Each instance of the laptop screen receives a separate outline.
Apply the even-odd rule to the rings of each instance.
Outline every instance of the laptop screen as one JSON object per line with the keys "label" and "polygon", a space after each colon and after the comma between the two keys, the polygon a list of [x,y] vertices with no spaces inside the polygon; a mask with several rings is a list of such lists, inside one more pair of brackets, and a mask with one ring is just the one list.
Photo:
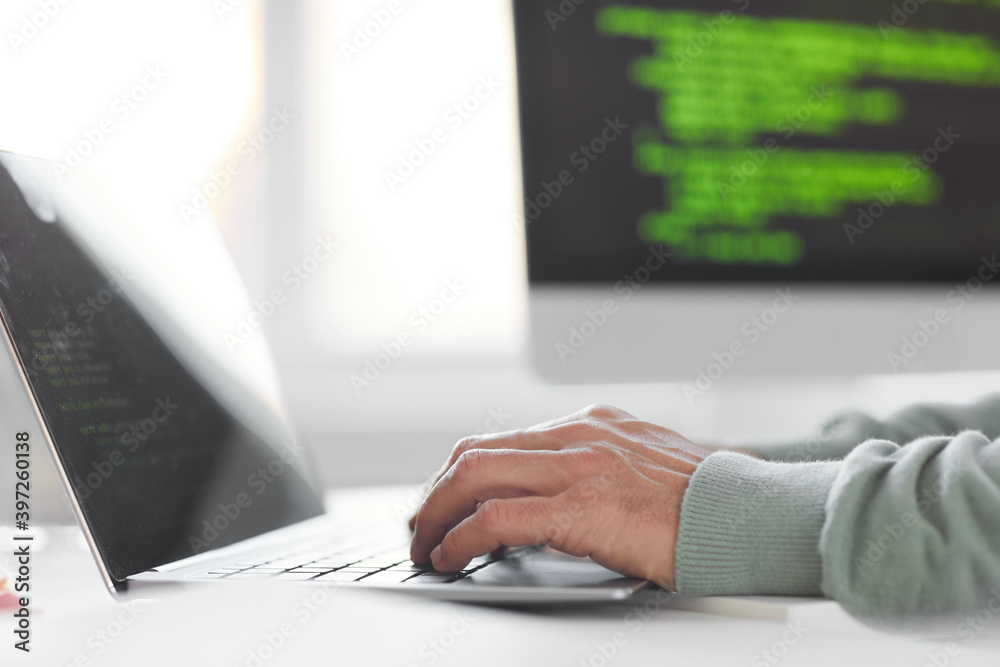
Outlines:
{"label": "laptop screen", "polygon": [[983,253],[1000,245],[1000,194],[995,157],[1000,149],[1000,5],[987,0],[882,3],[781,0],[515,0],[516,27],[529,271],[533,283],[617,282],[647,262],[651,245],[671,254],[650,279],[667,283],[883,283],[964,281],[981,266]]}
{"label": "laptop screen", "polygon": [[103,273],[57,215],[51,223],[39,218],[6,168],[0,169],[0,313],[57,453],[58,462],[74,493],[101,557],[116,582],[151,568],[233,543],[322,514],[322,506],[314,489],[300,471],[303,461],[293,441],[268,442],[235,417],[188,370],[126,297],[122,277]]}

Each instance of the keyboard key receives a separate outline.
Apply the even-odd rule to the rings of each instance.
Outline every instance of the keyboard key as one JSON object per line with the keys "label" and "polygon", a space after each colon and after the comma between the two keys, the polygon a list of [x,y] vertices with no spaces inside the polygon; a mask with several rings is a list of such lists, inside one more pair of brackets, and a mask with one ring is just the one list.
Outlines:
{"label": "keyboard key", "polygon": [[[360,558],[354,559],[324,559],[308,563],[309,566],[336,568],[344,567],[359,562]],[[306,565],[306,563],[301,563],[301,565]]]}
{"label": "keyboard key", "polygon": [[397,571],[401,572],[406,571],[416,573],[432,572],[433,571],[430,566],[418,566],[410,564],[409,565],[403,564],[396,565],[386,568],[390,571]]}
{"label": "keyboard key", "polygon": [[294,569],[294,568],[306,565],[308,561],[289,559],[282,559],[284,560],[274,561],[267,563],[267,567],[273,567],[283,569]]}
{"label": "keyboard key", "polygon": [[384,568],[376,567],[368,567],[351,566],[336,570],[342,572],[353,572],[358,574],[359,576],[381,570]]}
{"label": "keyboard key", "polygon": [[[293,552],[265,555],[258,560],[243,560],[233,566],[215,569],[197,578],[214,579],[279,579],[289,581],[303,581],[352,582],[367,579],[373,583],[398,583],[408,580],[414,583],[419,579],[424,583],[445,583],[454,580],[454,575],[436,573],[428,567],[414,565],[409,557],[409,540],[399,541],[378,536],[355,535],[332,538],[330,542]],[[470,564],[466,572],[486,564],[489,560],[484,558]]]}
{"label": "keyboard key", "polygon": [[406,562],[410,561],[410,553],[408,548],[406,551],[381,554],[375,554],[373,557],[378,559],[397,563],[406,561]]}
{"label": "keyboard key", "polygon": [[280,581],[300,581],[311,580],[319,576],[322,573],[304,572],[299,572],[285,572],[278,575],[273,579]]}
{"label": "keyboard key", "polygon": [[362,579],[361,582],[365,584],[391,584],[402,583],[408,579],[413,577],[415,573],[409,572],[395,572],[382,570]]}
{"label": "keyboard key", "polygon": [[318,581],[340,583],[346,583],[355,581],[366,574],[362,572],[355,572],[333,571],[318,576],[312,581]]}
{"label": "keyboard key", "polygon": [[374,558],[364,559],[358,562],[366,566],[376,566],[387,567],[399,564],[405,561],[398,559],[389,559],[377,557]]}

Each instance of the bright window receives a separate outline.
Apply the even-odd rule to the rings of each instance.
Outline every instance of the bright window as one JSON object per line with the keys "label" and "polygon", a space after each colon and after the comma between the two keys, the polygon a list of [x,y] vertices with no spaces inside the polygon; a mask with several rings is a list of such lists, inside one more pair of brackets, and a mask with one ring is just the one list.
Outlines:
{"label": "bright window", "polygon": [[[345,0],[309,4],[306,95],[309,224],[316,235],[331,234],[343,247],[337,261],[322,273],[322,289],[314,292],[308,331],[327,352],[354,360],[370,356],[402,334],[413,339],[405,353],[411,360],[453,353],[504,357],[519,352],[524,338],[526,290],[523,230],[518,224],[520,185],[515,73],[510,2],[439,0],[432,3]],[[465,290],[442,310],[440,300],[456,281]],[[401,8],[393,15],[390,4]]]}

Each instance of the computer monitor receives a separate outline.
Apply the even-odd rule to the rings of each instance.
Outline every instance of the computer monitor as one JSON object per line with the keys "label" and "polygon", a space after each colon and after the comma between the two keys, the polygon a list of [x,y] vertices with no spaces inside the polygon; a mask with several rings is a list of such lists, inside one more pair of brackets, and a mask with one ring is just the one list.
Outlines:
{"label": "computer monitor", "polygon": [[757,375],[890,373],[999,367],[1000,351],[989,335],[1000,322],[997,254],[1000,249],[1000,125],[1000,3],[990,2],[825,3],[765,0],[590,2],[514,0],[533,350],[536,368],[556,381],[683,380],[697,393],[726,378]]}

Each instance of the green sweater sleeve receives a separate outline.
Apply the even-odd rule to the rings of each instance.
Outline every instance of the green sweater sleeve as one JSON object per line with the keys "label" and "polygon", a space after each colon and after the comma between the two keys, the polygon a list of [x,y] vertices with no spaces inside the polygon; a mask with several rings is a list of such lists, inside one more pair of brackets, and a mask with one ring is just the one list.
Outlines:
{"label": "green sweater sleeve", "polygon": [[[852,417],[821,445],[847,448],[844,460],[812,461],[760,460],[727,451],[709,456],[694,474],[683,501],[676,553],[677,584],[680,594],[692,596],[730,594],[825,595],[841,602],[851,612],[861,617],[891,621],[981,608],[1000,586],[1000,438],[1000,405],[996,397],[965,408],[926,406],[907,410],[884,422]],[[847,445],[856,436],[863,444]],[[961,431],[964,425],[978,430]]]}
{"label": "green sweater sleeve", "polygon": [[955,435],[964,430],[978,430],[991,439],[1000,438],[1000,393],[970,405],[925,404],[913,406],[896,413],[882,422],[860,412],[846,412],[829,419],[809,438],[787,443],[752,444],[747,446],[769,460],[794,461],[810,461],[843,459],[858,445],[874,438],[902,444],[930,435]]}

